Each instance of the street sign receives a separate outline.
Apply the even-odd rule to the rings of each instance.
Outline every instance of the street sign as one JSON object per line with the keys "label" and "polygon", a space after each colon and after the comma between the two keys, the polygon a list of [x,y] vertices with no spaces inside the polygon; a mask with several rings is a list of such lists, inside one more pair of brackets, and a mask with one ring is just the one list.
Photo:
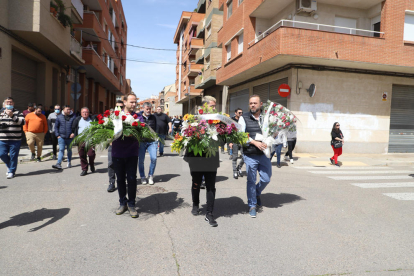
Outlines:
{"label": "street sign", "polygon": [[288,97],[291,91],[291,89],[288,84],[281,84],[278,89],[278,92],[281,97]]}
{"label": "street sign", "polygon": [[73,83],[71,86],[72,93],[73,92],[80,92],[81,88],[81,85],[78,83]]}
{"label": "street sign", "polygon": [[77,93],[76,99],[75,98],[75,93],[71,93],[72,98],[75,100],[78,100],[80,98],[81,94],[82,93]]}

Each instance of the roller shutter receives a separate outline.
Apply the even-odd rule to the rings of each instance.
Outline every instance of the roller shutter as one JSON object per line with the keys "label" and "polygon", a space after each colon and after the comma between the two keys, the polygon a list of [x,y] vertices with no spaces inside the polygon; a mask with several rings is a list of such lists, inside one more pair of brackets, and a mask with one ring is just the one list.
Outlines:
{"label": "roller shutter", "polygon": [[288,84],[288,78],[284,78],[284,79],[277,80],[272,82],[253,87],[253,93],[260,96],[262,102],[266,102],[268,100],[279,103],[286,107],[287,105],[287,97],[281,97],[278,93],[278,89],[281,84]]}
{"label": "roller shutter", "polygon": [[249,99],[249,89],[245,89],[237,92],[231,93],[230,96],[229,112],[232,116],[236,108],[240,108],[244,111],[242,112],[247,112],[249,109],[249,103],[248,105]]}
{"label": "roller shutter", "polygon": [[22,111],[28,108],[26,104],[36,102],[36,91],[37,63],[34,61],[14,51],[12,53],[12,89],[11,94],[14,99],[16,109]]}
{"label": "roller shutter", "polygon": [[391,104],[390,126],[389,145],[388,153],[414,153],[414,86],[393,85]]}

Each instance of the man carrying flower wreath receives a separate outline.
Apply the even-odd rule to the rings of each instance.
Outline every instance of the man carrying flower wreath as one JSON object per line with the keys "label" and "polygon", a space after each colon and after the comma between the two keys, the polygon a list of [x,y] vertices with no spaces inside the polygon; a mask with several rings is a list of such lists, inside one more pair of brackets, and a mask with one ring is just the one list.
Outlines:
{"label": "man carrying flower wreath", "polygon": [[[151,140],[145,140],[140,143],[139,148],[139,171],[141,179],[141,183],[144,185],[148,184],[153,185],[154,183],[153,176],[155,171],[157,160],[157,156],[158,140],[155,141]],[[146,101],[143,105],[143,111],[142,116],[145,123],[155,131],[157,128],[157,121],[155,116],[151,112],[152,104]],[[144,165],[145,155],[147,149],[150,156],[150,165],[148,177],[148,182],[145,176],[145,169]]]}
{"label": "man carrying flower wreath", "polygon": [[[112,160],[117,180],[119,199],[120,205],[116,212],[117,215],[121,215],[128,210],[132,218],[138,218],[138,213],[135,208],[135,204],[137,185],[136,186],[139,144],[139,142],[133,137],[117,138],[112,144]],[[131,93],[124,96],[124,104],[125,108],[124,110],[125,114],[135,115],[134,109],[135,110],[137,99],[135,94]],[[127,197],[126,180],[128,185],[128,199]]]}
{"label": "man carrying flower wreath", "polygon": [[[243,157],[246,165],[247,177],[247,193],[249,209],[249,214],[252,218],[256,218],[256,207],[260,208],[262,204],[260,197],[261,194],[270,181],[272,173],[272,168],[270,159],[266,157],[263,151],[267,148],[267,145],[261,141],[262,133],[262,127],[264,118],[264,114],[261,113],[261,109],[263,105],[259,95],[252,95],[249,100],[250,111],[240,117],[238,124],[242,125],[242,131],[249,133],[249,139],[243,150]],[[256,184],[257,172],[259,172],[260,177],[260,181]]]}

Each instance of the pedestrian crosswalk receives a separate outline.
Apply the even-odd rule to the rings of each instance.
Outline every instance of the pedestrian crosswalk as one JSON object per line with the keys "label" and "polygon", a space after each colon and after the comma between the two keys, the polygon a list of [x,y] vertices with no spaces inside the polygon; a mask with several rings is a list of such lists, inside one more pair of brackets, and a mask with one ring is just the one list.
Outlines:
{"label": "pedestrian crosswalk", "polygon": [[312,174],[324,176],[330,179],[338,181],[350,181],[350,185],[365,189],[392,189],[392,192],[382,193],[384,195],[397,200],[414,201],[414,188],[413,192],[398,192],[398,190],[404,189],[403,191],[414,187],[414,168],[402,168],[378,167],[371,167],[367,166],[359,167],[343,167],[339,168],[332,166],[324,167],[322,166],[318,167],[305,166],[301,167],[295,167],[296,169],[305,170]]}

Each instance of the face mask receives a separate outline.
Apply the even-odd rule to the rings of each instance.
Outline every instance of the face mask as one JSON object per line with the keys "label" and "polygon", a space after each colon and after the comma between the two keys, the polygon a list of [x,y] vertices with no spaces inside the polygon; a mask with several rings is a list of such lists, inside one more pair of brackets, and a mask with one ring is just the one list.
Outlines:
{"label": "face mask", "polygon": [[59,114],[60,112],[61,111],[57,109],[56,108],[55,113]]}
{"label": "face mask", "polygon": [[15,107],[12,105],[6,105],[6,109],[11,110]]}

